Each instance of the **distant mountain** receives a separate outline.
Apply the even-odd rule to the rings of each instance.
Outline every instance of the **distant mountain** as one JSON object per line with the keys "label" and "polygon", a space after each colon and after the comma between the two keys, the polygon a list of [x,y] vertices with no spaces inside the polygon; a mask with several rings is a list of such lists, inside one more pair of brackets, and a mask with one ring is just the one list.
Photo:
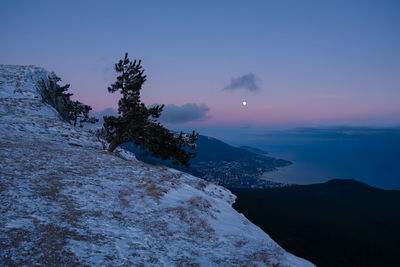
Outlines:
{"label": "distant mountain", "polygon": [[303,185],[270,189],[250,189],[233,190],[234,194],[238,197],[234,205],[236,209],[265,231],[285,249],[311,261],[318,266],[399,266],[400,236],[400,190],[381,190],[353,180],[332,180],[323,184]]}
{"label": "distant mountain", "polygon": [[248,151],[254,153],[264,155],[268,154],[269,153],[265,151],[258,148],[253,147],[249,146],[240,146],[240,148]]}
{"label": "distant mountain", "polygon": [[231,146],[215,138],[200,135],[199,139],[196,142],[196,158],[191,161],[191,166],[188,168],[180,166],[174,166],[168,161],[162,161],[153,157],[141,156],[143,151],[135,147],[133,143],[129,143],[122,145],[126,149],[135,153],[139,159],[145,162],[153,164],[163,164],[183,171],[202,178],[208,181],[217,182],[222,185],[229,188],[264,188],[282,186],[282,184],[259,179],[264,172],[271,171],[284,166],[291,164],[291,162],[281,159],[272,158],[261,154],[252,152],[246,149]]}
{"label": "distant mountain", "polygon": [[99,111],[94,111],[90,112],[90,115],[98,119],[98,122],[97,122],[93,124],[86,124],[84,127],[87,129],[94,129],[101,128],[103,127],[104,121],[103,117],[106,116],[117,116],[118,114],[118,112],[114,109],[110,107],[107,108]]}

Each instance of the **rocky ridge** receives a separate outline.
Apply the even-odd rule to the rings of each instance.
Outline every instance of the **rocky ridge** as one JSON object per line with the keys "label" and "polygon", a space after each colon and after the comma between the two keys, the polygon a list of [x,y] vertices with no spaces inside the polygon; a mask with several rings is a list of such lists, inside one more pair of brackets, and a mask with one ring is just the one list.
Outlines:
{"label": "rocky ridge", "polygon": [[49,266],[120,266],[125,265],[148,266],[313,266],[312,264],[287,252],[278,245],[265,233],[232,208],[235,196],[225,188],[173,169],[161,166],[152,166],[137,160],[134,155],[121,149],[113,153],[105,152],[103,141],[87,131],[72,126],[61,120],[55,109],[41,101],[39,81],[47,79],[49,72],[39,67],[0,65],[0,266],[40,265]]}

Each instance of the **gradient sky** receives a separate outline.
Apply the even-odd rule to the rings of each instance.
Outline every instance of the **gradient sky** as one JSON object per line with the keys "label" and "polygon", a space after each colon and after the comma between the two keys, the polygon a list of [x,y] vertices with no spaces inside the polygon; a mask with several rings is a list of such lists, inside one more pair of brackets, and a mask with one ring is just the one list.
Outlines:
{"label": "gradient sky", "polygon": [[[189,122],[176,127],[263,127],[285,125],[400,125],[400,1],[155,1],[14,1],[2,0],[0,4],[0,64],[34,64],[55,72],[62,78],[64,83],[70,83],[75,98],[90,105],[97,111],[110,107],[116,108],[118,96],[109,94],[105,88],[114,80],[113,65],[127,51],[131,58],[142,59],[148,79],[142,92],[142,99],[146,104],[161,103],[179,106],[189,103],[208,106],[209,111],[202,120]],[[261,90],[252,91],[241,88],[234,90],[226,89],[232,80],[248,74],[254,75]],[[241,104],[244,99],[249,104],[245,107]]]}

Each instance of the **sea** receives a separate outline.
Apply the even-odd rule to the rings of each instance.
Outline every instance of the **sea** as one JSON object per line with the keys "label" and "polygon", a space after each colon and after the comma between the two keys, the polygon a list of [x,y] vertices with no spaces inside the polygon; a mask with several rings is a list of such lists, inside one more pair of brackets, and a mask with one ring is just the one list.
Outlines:
{"label": "sea", "polygon": [[295,184],[307,184],[322,183],[332,179],[353,179],[381,189],[400,190],[400,128],[350,128],[305,128],[282,131],[273,131],[260,134],[247,140],[246,144],[267,151],[269,156],[290,160],[292,164],[272,172],[264,173],[263,178],[274,181]]}

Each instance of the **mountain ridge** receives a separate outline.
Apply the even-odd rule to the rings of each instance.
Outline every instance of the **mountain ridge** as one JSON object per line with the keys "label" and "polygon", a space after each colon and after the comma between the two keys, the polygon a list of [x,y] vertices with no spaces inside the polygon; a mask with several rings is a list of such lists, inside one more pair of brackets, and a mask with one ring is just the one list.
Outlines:
{"label": "mountain ridge", "polygon": [[0,265],[8,266],[23,265],[42,265],[49,266],[72,265],[76,266],[123,265],[175,266],[186,265],[216,266],[221,265],[249,265],[270,266],[278,264],[292,266],[314,266],[309,262],[286,252],[265,233],[231,208],[236,196],[224,188],[179,171],[160,166],[152,166],[137,160],[134,155],[120,148],[113,154],[103,150],[104,142],[88,131],[74,127],[62,120],[55,109],[41,101],[39,79],[48,82],[49,71],[33,66],[20,66],[0,65],[0,156],[2,160],[0,164]]}

